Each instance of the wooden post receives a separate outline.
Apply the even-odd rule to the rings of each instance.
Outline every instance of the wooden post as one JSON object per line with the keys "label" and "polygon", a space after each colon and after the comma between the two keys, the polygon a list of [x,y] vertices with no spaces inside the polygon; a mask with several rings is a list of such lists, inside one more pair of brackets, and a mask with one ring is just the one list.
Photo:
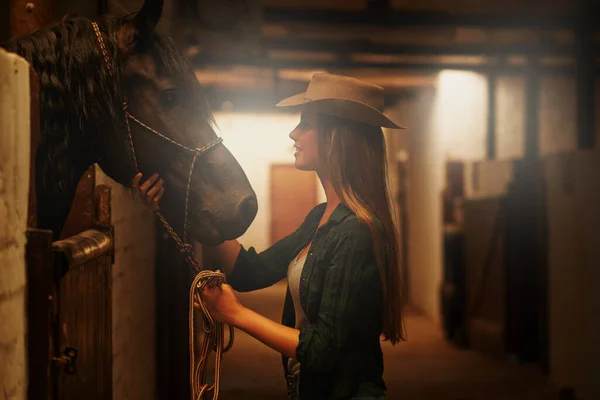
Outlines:
{"label": "wooden post", "polygon": [[26,305],[28,330],[27,339],[28,399],[49,399],[51,395],[50,374],[52,352],[51,339],[52,303],[55,293],[53,293],[51,261],[52,257],[52,232],[48,230],[28,229],[27,234],[26,256],[27,292]]}
{"label": "wooden post", "polygon": [[[40,28],[51,21],[52,17],[53,4],[53,0],[35,0],[31,1],[19,0],[10,0],[10,21],[10,29],[9,36],[12,37],[25,35]],[[30,101],[31,137],[30,141],[31,145],[30,158],[30,183],[28,213],[28,228],[35,228],[37,224],[36,211],[35,165],[35,159],[39,138],[39,84],[37,74],[31,68],[30,73]]]}
{"label": "wooden post", "polygon": [[596,92],[595,77],[596,73],[595,38],[595,16],[596,0],[583,0],[580,12],[580,22],[577,27],[576,33],[577,61],[576,80],[577,78],[577,113],[578,121],[577,139],[579,149],[593,149],[595,146],[595,122]]}
{"label": "wooden post", "polygon": [[526,76],[525,111],[526,115],[525,134],[525,158],[529,160],[537,160],[539,156],[540,143],[539,132],[539,115],[540,105],[539,107],[540,92],[539,61],[534,56],[529,59],[528,71]]}
{"label": "wooden post", "polygon": [[28,34],[38,29],[47,24],[52,20],[53,12],[53,0],[11,0],[10,15],[11,36],[19,36]]}
{"label": "wooden post", "polygon": [[490,73],[488,76],[488,106],[487,125],[486,150],[487,159],[492,160],[496,158],[496,92],[497,78],[495,73]]}

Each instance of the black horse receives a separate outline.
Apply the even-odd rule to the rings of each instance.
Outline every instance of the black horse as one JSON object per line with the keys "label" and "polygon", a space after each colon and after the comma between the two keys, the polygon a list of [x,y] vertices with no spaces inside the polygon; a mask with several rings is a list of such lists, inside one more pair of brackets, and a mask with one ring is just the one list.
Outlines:
{"label": "black horse", "polygon": [[95,162],[117,182],[129,187],[137,168],[132,155],[133,146],[139,168],[146,178],[156,171],[165,179],[165,194],[161,202],[161,209],[180,234],[184,224],[183,208],[189,183],[189,210],[188,223],[191,236],[202,243],[214,244],[241,236],[257,214],[256,196],[239,164],[223,145],[218,144],[197,157],[195,167],[191,166],[194,154],[148,130],[138,123],[130,121],[132,142],[130,143],[123,104],[126,99],[129,112],[144,124],[175,142],[190,149],[197,149],[217,141],[211,114],[191,66],[175,48],[170,40],[156,31],[155,27],[162,13],[163,1],[146,0],[139,13],[123,17],[105,17],[97,22],[97,33],[91,20],[84,18],[66,18],[57,24],[5,43],[3,47],[26,58],[38,74],[40,86],[41,133],[36,159],[37,218],[39,227],[53,230],[56,239],[60,233],[69,211],[79,178]]}

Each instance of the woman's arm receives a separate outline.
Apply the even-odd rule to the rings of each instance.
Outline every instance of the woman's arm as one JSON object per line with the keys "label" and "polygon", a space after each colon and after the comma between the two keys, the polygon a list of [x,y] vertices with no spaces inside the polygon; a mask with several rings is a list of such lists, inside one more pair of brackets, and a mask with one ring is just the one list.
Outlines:
{"label": "woman's arm", "polygon": [[[296,358],[296,351],[299,341],[299,330],[282,325],[251,310],[240,304],[230,285],[225,284],[220,287],[205,287],[201,295],[205,305],[210,314],[214,319],[236,327],[247,333],[271,348],[291,358]],[[198,309],[199,305],[196,301],[195,305]]]}
{"label": "woman's arm", "polygon": [[228,275],[232,274],[233,271],[241,250],[241,244],[236,240],[232,240],[230,241],[226,241],[220,245],[212,246],[207,245],[203,246],[203,251],[205,251],[208,259],[211,264],[215,263]]}
{"label": "woman's arm", "polygon": [[269,347],[293,359],[296,359],[296,351],[299,341],[299,330],[282,325],[247,308],[243,307],[240,311],[238,316],[239,320],[232,322],[232,325],[245,332]]}

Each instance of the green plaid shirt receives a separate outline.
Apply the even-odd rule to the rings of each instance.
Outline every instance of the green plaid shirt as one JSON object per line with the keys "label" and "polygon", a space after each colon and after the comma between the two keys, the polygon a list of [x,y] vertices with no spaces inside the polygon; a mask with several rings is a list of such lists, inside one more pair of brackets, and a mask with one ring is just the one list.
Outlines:
{"label": "green plaid shirt", "polygon": [[[362,382],[370,382],[386,389],[382,378],[383,368],[383,358],[380,341],[382,326],[382,292],[381,281],[374,257],[372,239],[369,229],[360,223],[354,214],[345,206],[341,204],[335,209],[326,223],[317,230],[318,224],[325,210],[325,204],[320,204],[312,210],[298,230],[263,252],[257,253],[252,247],[246,250],[242,247],[233,271],[228,278],[228,283],[237,291],[246,292],[268,287],[285,278],[289,263],[312,241],[300,279],[300,302],[309,322],[300,328],[299,343],[297,350],[297,360],[301,363],[300,386],[300,396],[301,400],[340,399],[355,394]],[[291,327],[295,326],[295,315],[292,298],[288,289],[283,312],[282,324]],[[287,375],[287,357],[283,356],[284,371]]]}

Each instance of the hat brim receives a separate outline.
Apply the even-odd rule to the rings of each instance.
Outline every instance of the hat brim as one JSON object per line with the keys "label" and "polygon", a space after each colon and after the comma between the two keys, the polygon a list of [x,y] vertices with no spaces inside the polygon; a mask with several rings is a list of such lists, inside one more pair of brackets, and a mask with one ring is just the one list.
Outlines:
{"label": "hat brim", "polygon": [[276,106],[280,108],[292,109],[296,109],[300,110],[310,104],[315,106],[317,112],[320,113],[358,121],[368,124],[387,128],[404,130],[406,128],[395,123],[378,110],[366,104],[353,100],[337,98],[325,98],[314,100],[306,98],[306,93],[300,93],[280,101]]}

